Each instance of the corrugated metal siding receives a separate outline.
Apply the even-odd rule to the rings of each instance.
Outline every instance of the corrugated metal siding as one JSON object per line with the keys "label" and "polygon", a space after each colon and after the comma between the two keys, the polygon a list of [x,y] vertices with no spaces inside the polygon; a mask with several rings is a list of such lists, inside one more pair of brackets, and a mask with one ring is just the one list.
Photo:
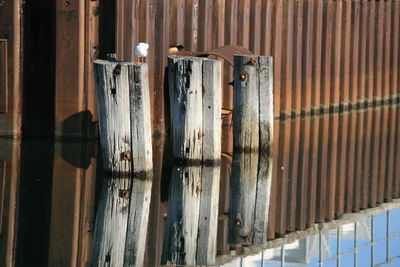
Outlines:
{"label": "corrugated metal siding", "polygon": [[[398,58],[399,44],[399,1],[311,0],[213,0],[171,0],[127,1],[117,0],[117,54],[120,59],[135,60],[132,49],[138,41],[150,42],[150,53],[147,61],[150,66],[150,84],[153,89],[154,119],[155,125],[163,126],[164,100],[164,69],[169,45],[184,44],[185,50],[198,51],[208,50],[224,45],[237,45],[246,47],[257,54],[274,56],[275,68],[274,86],[275,116],[295,116],[324,111],[336,111],[351,108],[357,105],[374,104],[397,97],[400,89],[398,84],[399,62]],[[224,93],[224,107],[232,108],[232,88],[226,86]],[[231,80],[229,66],[225,66],[225,84]]]}

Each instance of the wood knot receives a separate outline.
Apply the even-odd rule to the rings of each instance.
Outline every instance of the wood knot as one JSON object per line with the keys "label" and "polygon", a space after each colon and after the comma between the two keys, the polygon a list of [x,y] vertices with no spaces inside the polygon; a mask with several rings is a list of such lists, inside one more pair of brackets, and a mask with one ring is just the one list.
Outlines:
{"label": "wood knot", "polygon": [[235,221],[235,225],[239,227],[239,225],[240,227],[242,223],[240,219],[236,219]]}
{"label": "wood knot", "polygon": [[126,160],[130,161],[131,159],[131,153],[128,151],[124,151],[126,152],[122,152],[121,155],[121,160]]}
{"label": "wood knot", "polygon": [[248,64],[252,65],[250,66],[255,66],[257,62],[257,60],[255,58],[251,58],[248,62]]}
{"label": "wood knot", "polygon": [[120,189],[119,192],[119,197],[126,199],[129,199],[129,190],[124,189]]}
{"label": "wood knot", "polygon": [[247,76],[248,75],[244,72],[240,74],[240,80],[242,81],[246,80]]}

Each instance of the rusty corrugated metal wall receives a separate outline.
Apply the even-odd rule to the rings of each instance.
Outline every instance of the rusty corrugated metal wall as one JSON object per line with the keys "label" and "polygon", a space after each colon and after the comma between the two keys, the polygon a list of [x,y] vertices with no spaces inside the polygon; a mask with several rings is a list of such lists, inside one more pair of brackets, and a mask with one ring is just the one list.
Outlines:
{"label": "rusty corrugated metal wall", "polygon": [[[150,53],[147,59],[150,69],[150,83],[152,94],[154,132],[162,134],[167,126],[168,111],[164,76],[169,45],[184,44],[185,50],[202,51],[225,45],[238,45],[248,48],[256,54],[273,55],[275,72],[274,83],[275,116],[287,117],[324,111],[336,111],[383,103],[390,100],[398,100],[399,90],[399,57],[400,1],[334,0],[148,0],[127,0],[69,1],[57,0],[55,7],[55,104],[55,132],[57,136],[88,137],[96,136],[96,107],[91,62],[95,58],[109,52],[117,52],[119,60],[137,60],[133,55],[133,48],[138,41],[150,42]],[[7,27],[2,27],[0,37],[8,40],[8,51],[9,77],[20,77],[12,72],[19,69],[18,58],[11,56],[20,51],[19,44],[20,33],[19,16],[15,10],[20,10],[18,4],[14,7],[7,1],[5,6],[0,9],[6,15],[0,17]],[[20,113],[18,109],[21,89],[18,80],[13,81],[8,79],[8,108],[12,110],[14,133],[20,128]],[[232,109],[232,88],[226,84],[230,81],[231,66],[224,64],[225,75],[224,106]],[[0,125],[10,124],[3,112],[0,116]],[[2,126],[1,133],[9,131],[4,130],[6,126]],[[5,89],[0,88],[2,96]]]}
{"label": "rusty corrugated metal wall", "polygon": [[[125,60],[137,60],[133,55],[133,45],[140,41],[150,42],[150,53],[147,60],[151,70],[151,85],[153,89],[154,123],[163,128],[164,98],[164,71],[169,45],[184,44],[185,50],[202,51],[229,44],[243,46],[257,54],[274,56],[274,106],[275,115],[283,117],[320,112],[344,110],[357,106],[380,104],[382,100],[396,99],[399,94],[399,41],[400,1],[326,0],[214,0],[128,1],[118,0],[117,4],[116,21],[116,46],[118,57]],[[232,88],[226,86],[224,93],[224,107],[232,108]],[[225,66],[226,75],[225,82],[229,81],[230,67]]]}

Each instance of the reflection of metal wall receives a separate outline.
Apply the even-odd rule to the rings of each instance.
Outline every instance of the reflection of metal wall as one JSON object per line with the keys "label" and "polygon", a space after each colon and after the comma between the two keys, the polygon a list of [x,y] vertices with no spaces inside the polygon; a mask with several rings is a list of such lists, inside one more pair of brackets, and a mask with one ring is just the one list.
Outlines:
{"label": "reflection of metal wall", "polygon": [[21,23],[20,1],[2,1],[0,8],[0,35],[0,39],[6,38],[7,42],[3,40],[0,43],[1,50],[0,61],[1,74],[0,81],[0,135],[7,135],[9,136],[18,134],[20,132],[21,122],[21,100],[20,95],[21,89],[20,84],[21,68],[20,70]]}
{"label": "reflection of metal wall", "polygon": [[362,111],[320,116],[305,119],[301,118],[280,121],[275,119],[274,128],[277,132],[273,147],[274,159],[272,189],[271,203],[268,239],[297,230],[303,230],[317,223],[332,220],[345,213],[356,212],[399,197],[400,183],[399,177],[400,169],[397,165],[400,159],[400,154],[397,149],[400,141],[399,106],[393,105],[376,108],[370,108]]}
{"label": "reflection of metal wall", "polygon": [[375,266],[387,263],[400,263],[400,252],[399,248],[400,238],[400,227],[391,225],[397,224],[400,214],[400,208],[380,212],[375,215],[359,214],[355,217],[358,221],[341,225],[337,229],[325,230],[321,230],[317,235],[311,235],[306,238],[297,240],[279,247],[266,250],[257,256],[246,256],[235,264],[232,262],[221,266],[223,267],[238,266],[248,266],[247,263],[252,263],[252,266],[284,266],[292,264],[298,266],[313,266],[325,264],[329,266]]}

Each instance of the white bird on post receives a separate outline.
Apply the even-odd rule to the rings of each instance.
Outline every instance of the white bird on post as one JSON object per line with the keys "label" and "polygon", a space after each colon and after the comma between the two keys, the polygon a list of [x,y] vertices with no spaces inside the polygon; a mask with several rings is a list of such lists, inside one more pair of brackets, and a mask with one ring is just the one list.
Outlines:
{"label": "white bird on post", "polygon": [[141,63],[142,61],[143,63],[143,58],[147,56],[148,54],[148,52],[149,44],[141,42],[139,43],[138,43],[134,49],[134,52],[137,57],[139,57]]}

